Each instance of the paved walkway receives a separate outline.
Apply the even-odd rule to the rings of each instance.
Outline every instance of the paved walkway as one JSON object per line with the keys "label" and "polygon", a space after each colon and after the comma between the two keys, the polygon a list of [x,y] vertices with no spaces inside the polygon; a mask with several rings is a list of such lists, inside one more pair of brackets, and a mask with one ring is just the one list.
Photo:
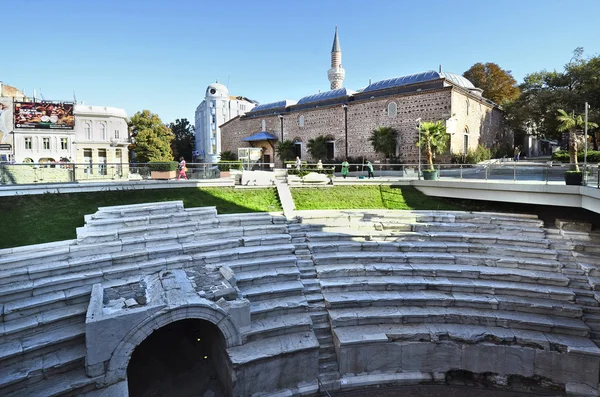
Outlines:
{"label": "paved walkway", "polygon": [[279,198],[282,205],[283,211],[285,216],[289,219],[294,217],[295,208],[295,204],[288,184],[283,182],[276,182],[276,186]]}

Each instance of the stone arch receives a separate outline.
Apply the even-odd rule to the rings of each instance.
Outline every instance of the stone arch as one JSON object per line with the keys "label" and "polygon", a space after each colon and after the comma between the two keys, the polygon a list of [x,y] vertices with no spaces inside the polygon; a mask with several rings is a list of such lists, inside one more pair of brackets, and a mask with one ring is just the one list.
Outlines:
{"label": "stone arch", "polygon": [[126,379],[127,375],[127,368],[134,350],[138,346],[150,335],[155,331],[169,324],[180,320],[191,319],[205,320],[213,324],[221,331],[227,348],[239,345],[243,342],[239,331],[234,323],[224,310],[214,304],[189,304],[191,305],[180,306],[176,308],[166,308],[158,312],[146,319],[129,332],[121,341],[113,353],[109,362],[105,379],[105,384],[110,385]]}

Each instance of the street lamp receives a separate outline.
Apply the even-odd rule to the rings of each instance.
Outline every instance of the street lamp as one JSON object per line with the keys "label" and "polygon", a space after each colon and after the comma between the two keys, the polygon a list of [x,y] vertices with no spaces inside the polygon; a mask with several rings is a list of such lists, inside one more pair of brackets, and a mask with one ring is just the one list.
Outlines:
{"label": "street lamp", "polygon": [[345,119],[345,158],[347,161],[348,155],[348,106],[347,104],[343,104],[342,107],[344,109]]}
{"label": "street lamp", "polygon": [[418,122],[417,128],[418,130],[418,146],[417,144],[418,150],[418,180],[422,179],[421,178],[421,151],[422,151],[420,146],[421,134],[420,125],[421,127],[421,118],[419,118],[414,121]]}

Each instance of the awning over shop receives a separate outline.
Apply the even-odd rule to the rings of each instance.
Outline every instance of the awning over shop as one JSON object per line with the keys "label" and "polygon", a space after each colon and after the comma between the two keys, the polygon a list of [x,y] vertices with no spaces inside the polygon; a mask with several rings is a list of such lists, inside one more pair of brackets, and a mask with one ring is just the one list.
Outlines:
{"label": "awning over shop", "polygon": [[258,141],[273,140],[277,140],[278,138],[270,133],[265,131],[261,131],[250,136],[242,139],[242,141],[251,142]]}

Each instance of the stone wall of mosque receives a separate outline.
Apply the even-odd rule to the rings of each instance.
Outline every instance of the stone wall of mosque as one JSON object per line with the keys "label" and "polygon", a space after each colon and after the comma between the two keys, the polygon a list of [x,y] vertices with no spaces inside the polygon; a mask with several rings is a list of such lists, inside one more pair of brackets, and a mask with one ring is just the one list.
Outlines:
{"label": "stone wall of mosque", "polygon": [[[447,120],[448,133],[452,134],[452,152],[458,152],[464,149],[463,131],[469,130],[468,147],[474,149],[480,142],[491,147],[497,138],[501,137],[502,123],[501,112],[485,102],[451,87],[441,89],[368,98],[349,102],[348,107],[348,156],[353,158],[362,157],[377,161],[384,161],[383,155],[375,153],[368,139],[375,128],[382,126],[389,126],[398,130],[398,155],[404,163],[416,163],[418,158],[416,143],[418,136],[417,126],[419,121],[428,121]],[[344,109],[341,104],[284,112],[283,133],[284,139],[296,140],[302,143],[302,158],[311,161],[318,161],[311,158],[307,149],[308,141],[322,135],[331,138],[334,143],[335,158],[340,159],[345,157],[346,147],[345,120]],[[231,121],[221,127],[223,150],[236,150],[250,145],[240,140],[264,129],[280,138],[282,134],[280,120],[277,114],[267,116],[245,117]]]}

